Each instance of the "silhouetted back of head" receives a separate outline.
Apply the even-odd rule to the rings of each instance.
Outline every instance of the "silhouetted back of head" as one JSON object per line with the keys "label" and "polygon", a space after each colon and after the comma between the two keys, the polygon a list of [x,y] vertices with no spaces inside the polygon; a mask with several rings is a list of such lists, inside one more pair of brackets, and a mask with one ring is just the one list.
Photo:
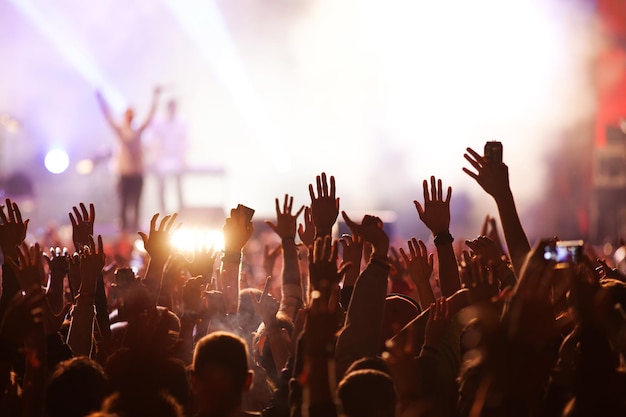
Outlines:
{"label": "silhouetted back of head", "polygon": [[244,340],[238,336],[227,332],[214,332],[202,338],[196,345],[193,358],[192,388],[195,396],[199,412],[214,415],[221,415],[234,409],[240,405],[242,394],[250,388],[252,374],[248,367],[248,351]]}
{"label": "silhouetted back of head", "polygon": [[377,370],[365,369],[348,373],[340,383],[338,389],[338,395],[342,403],[344,413],[346,417],[387,417],[395,415],[396,403],[397,397],[394,384],[391,378],[386,374]]}
{"label": "silhouetted back of head", "polygon": [[49,379],[45,405],[46,415],[50,417],[83,417],[91,412],[99,410],[104,399],[108,394],[108,384],[102,367],[96,362],[86,357],[78,357],[60,363],[56,370]]}
{"label": "silhouetted back of head", "polygon": [[382,358],[378,357],[364,357],[353,362],[350,366],[345,373],[346,375],[353,372],[360,370],[367,370],[367,369],[380,371],[390,376],[390,370],[386,362]]}
{"label": "silhouetted back of head", "polygon": [[90,417],[116,416],[149,417],[184,417],[183,409],[174,398],[164,392],[156,392],[152,393],[137,395],[130,394],[126,395],[117,393],[107,398],[104,403],[100,413],[91,415]]}

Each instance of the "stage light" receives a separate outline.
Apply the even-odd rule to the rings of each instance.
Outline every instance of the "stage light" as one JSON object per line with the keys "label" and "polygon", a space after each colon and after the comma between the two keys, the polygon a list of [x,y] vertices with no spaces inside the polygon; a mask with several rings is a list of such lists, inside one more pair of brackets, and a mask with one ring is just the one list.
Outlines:
{"label": "stage light", "polygon": [[266,156],[272,162],[275,169],[282,174],[290,171],[292,167],[292,162],[289,156],[282,148],[278,139],[281,135],[279,127],[267,110],[267,105],[261,100],[246,71],[245,66],[223,16],[216,2],[212,0],[201,2],[193,0],[163,0],[178,20],[181,27],[198,48],[202,56],[211,67],[217,77],[228,92],[236,105],[242,117],[252,133],[268,152]]}
{"label": "stage light", "polygon": [[59,174],[63,172],[68,168],[69,164],[69,158],[68,154],[64,151],[59,149],[53,149],[46,154],[44,162],[46,169],[50,172],[55,174]]}
{"label": "stage light", "polygon": [[223,234],[220,230],[206,229],[180,229],[172,235],[171,243],[174,248],[179,251],[185,253],[193,252],[197,248],[205,247],[206,249],[213,247],[214,250],[222,250],[224,246],[224,238]]}
{"label": "stage light", "polygon": [[82,41],[83,37],[72,31],[71,26],[64,23],[64,18],[59,13],[59,8],[52,4],[30,0],[11,0],[13,4],[22,14],[28,20],[45,36],[46,40],[52,43],[57,49],[91,85],[98,87],[114,111],[121,112],[126,105],[123,95],[115,88],[106,75],[100,68],[94,55],[92,48]]}
{"label": "stage light", "polygon": [[86,159],[79,161],[76,165],[76,171],[81,175],[87,175],[92,173],[94,168],[94,164],[92,160],[90,159]]}

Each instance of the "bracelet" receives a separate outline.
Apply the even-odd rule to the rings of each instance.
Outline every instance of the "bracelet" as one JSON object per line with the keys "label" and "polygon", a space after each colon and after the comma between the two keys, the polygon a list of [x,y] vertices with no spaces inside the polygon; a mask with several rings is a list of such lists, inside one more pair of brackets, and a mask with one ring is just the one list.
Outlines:
{"label": "bracelet", "polygon": [[448,230],[443,232],[441,232],[436,235],[434,240],[435,246],[441,246],[445,245],[450,244],[454,241],[454,239]]}
{"label": "bracelet", "polygon": [[235,263],[239,264],[241,262],[242,256],[241,251],[237,252],[227,252],[225,251],[222,256],[221,260],[225,263]]}

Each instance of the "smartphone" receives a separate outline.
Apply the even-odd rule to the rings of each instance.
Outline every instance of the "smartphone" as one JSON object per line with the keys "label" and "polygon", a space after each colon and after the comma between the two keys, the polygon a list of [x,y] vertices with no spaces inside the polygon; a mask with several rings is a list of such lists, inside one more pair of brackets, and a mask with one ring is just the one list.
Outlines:
{"label": "smartphone", "polygon": [[556,243],[548,244],[544,247],[544,260],[552,260],[556,262],[556,268],[565,268],[573,264],[579,263],[582,259],[584,242],[581,240],[573,240],[571,241],[557,241]]}
{"label": "smartphone", "polygon": [[484,150],[484,157],[495,163],[503,163],[503,147],[501,142],[497,141],[489,141],[485,143]]}
{"label": "smartphone", "polygon": [[136,277],[134,272],[132,268],[127,267],[121,268],[116,269],[115,274],[115,278],[116,284],[122,288],[127,288],[135,281]]}
{"label": "smartphone", "polygon": [[245,213],[245,217],[247,222],[251,222],[255,211],[254,209],[248,207],[241,204],[238,204],[237,208],[235,209],[238,211],[242,211]]}

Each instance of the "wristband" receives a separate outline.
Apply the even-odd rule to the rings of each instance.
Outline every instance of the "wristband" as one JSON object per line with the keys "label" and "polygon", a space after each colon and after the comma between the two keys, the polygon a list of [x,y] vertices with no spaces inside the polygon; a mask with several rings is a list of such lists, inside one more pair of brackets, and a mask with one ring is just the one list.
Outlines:
{"label": "wristband", "polygon": [[291,241],[295,242],[295,237],[294,237],[288,236],[290,237],[285,237],[281,238],[282,243],[283,242],[287,241]]}
{"label": "wristband", "polygon": [[435,246],[441,246],[445,245],[450,244],[454,241],[454,239],[448,230],[443,232],[441,232],[436,235],[434,240]]}

